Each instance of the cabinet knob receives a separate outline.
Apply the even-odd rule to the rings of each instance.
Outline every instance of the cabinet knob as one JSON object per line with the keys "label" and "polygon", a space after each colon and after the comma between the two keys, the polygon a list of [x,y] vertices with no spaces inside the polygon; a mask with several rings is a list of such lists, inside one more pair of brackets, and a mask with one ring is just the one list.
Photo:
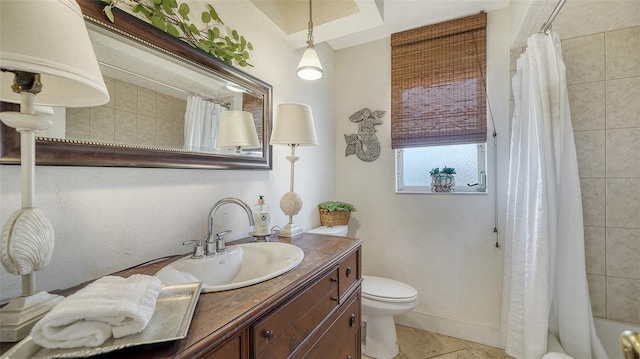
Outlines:
{"label": "cabinet knob", "polygon": [[331,277],[330,280],[332,282],[336,282],[339,280],[335,277]]}
{"label": "cabinet knob", "polygon": [[264,333],[264,337],[268,339],[273,339],[274,335],[273,331],[271,330],[266,330]]}
{"label": "cabinet knob", "polygon": [[349,326],[352,327],[354,327],[356,323],[356,316],[355,314],[351,314],[349,322]]}
{"label": "cabinet knob", "polygon": [[347,267],[346,270],[346,276],[349,277],[350,277],[352,272],[351,267]]}
{"label": "cabinet knob", "polygon": [[346,359],[352,359],[352,356],[351,355],[347,355]]}
{"label": "cabinet knob", "polygon": [[338,297],[334,296],[333,295],[330,299],[332,300],[330,301],[336,301],[337,302],[338,301]]}

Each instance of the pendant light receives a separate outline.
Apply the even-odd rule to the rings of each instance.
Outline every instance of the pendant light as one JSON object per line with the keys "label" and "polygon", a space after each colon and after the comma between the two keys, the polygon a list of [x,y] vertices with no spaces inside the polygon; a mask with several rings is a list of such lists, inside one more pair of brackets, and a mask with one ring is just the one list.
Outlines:
{"label": "pendant light", "polygon": [[297,76],[306,80],[315,80],[320,79],[323,75],[323,69],[314,45],[313,38],[312,6],[312,1],[309,0],[309,12],[308,35],[307,46],[297,67]]}

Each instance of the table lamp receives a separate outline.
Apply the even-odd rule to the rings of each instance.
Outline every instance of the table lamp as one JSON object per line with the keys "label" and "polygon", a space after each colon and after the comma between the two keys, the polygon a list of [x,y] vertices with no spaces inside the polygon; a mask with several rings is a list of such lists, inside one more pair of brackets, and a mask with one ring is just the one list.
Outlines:
{"label": "table lamp", "polygon": [[0,118],[7,126],[15,128],[21,135],[21,186],[22,208],[12,214],[2,231],[0,258],[5,269],[13,274],[22,276],[22,294],[0,309],[0,341],[18,341],[27,335],[34,324],[55,305],[61,301],[62,297],[44,292],[37,292],[34,272],[47,266],[52,256],[54,245],[54,234],[52,224],[42,211],[34,206],[35,134],[51,126],[52,122],[49,118],[36,114],[35,104],[47,106],[85,107],[101,105],[109,102],[109,95],[103,80],[85,25],[80,8],[74,0],[23,0],[19,1],[0,1],[0,101],[20,103],[20,112],[1,112]]}
{"label": "table lamp", "polygon": [[222,112],[218,129],[216,147],[223,148],[236,148],[236,153],[240,153],[243,148],[251,149],[260,147],[260,143],[257,134],[255,123],[252,114],[246,111],[230,110]]}
{"label": "table lamp", "polygon": [[288,145],[291,149],[291,155],[286,157],[290,162],[290,191],[282,196],[280,203],[280,208],[289,218],[288,224],[280,230],[279,236],[286,237],[294,237],[303,233],[302,229],[297,225],[293,223],[293,218],[302,208],[303,202],[299,194],[294,192],[294,164],[300,158],[295,156],[295,149],[299,146],[314,146],[318,144],[313,120],[311,107],[303,104],[280,104],[278,107],[278,113],[274,123],[273,129],[270,142],[273,145]]}

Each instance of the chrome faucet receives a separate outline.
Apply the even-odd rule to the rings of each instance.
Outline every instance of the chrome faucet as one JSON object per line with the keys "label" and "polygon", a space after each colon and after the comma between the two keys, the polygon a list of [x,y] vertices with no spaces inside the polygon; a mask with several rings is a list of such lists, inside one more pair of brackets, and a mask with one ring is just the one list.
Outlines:
{"label": "chrome faucet", "polygon": [[205,244],[204,254],[209,255],[226,251],[226,244],[224,238],[225,235],[231,232],[230,230],[218,233],[214,235],[214,218],[217,211],[220,207],[226,204],[234,204],[238,205],[246,211],[250,226],[256,225],[251,208],[244,202],[236,198],[227,197],[220,200],[212,206],[209,213],[208,226],[208,235]]}

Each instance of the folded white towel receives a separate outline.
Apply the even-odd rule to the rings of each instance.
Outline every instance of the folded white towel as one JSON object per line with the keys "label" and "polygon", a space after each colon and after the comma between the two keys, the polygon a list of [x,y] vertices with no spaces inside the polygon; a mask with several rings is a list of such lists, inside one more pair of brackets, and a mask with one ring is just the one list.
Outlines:
{"label": "folded white towel", "polygon": [[161,281],[156,277],[144,275],[133,275],[127,278],[108,276],[99,279],[66,298],[49,312],[33,328],[31,332],[34,343],[46,348],[60,348],[93,347],[99,346],[111,336],[118,338],[139,332],[145,329],[154,312],[157,298],[161,289]]}

